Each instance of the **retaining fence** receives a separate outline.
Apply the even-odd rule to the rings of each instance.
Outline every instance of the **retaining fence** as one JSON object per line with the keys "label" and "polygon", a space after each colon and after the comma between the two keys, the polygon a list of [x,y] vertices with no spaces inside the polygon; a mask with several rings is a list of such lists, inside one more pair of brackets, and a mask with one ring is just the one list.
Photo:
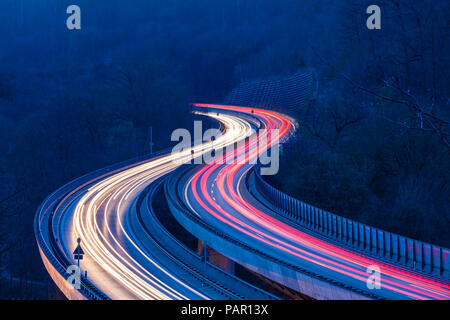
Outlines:
{"label": "retaining fence", "polygon": [[297,223],[306,228],[314,231],[352,247],[366,252],[372,255],[410,268],[414,270],[427,273],[447,279],[450,279],[450,250],[445,248],[413,239],[366,225],[350,219],[345,218],[313,206],[285,194],[267,183],[255,170],[250,178],[254,180],[254,187],[256,191],[278,209],[282,216]]}
{"label": "retaining fence", "polygon": [[316,94],[317,88],[317,80],[313,71],[309,69],[301,69],[291,76],[280,77],[268,79],[262,79],[243,82],[236,86],[228,95],[225,99],[225,104],[235,105],[250,106],[267,107],[271,109],[276,109],[294,111],[311,99]]}

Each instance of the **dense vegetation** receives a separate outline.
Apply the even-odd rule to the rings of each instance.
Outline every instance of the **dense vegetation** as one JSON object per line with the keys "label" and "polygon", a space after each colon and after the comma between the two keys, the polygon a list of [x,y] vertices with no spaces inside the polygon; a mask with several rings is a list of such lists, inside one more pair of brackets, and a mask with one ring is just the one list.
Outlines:
{"label": "dense vegetation", "polygon": [[449,175],[450,169],[450,125],[445,121],[450,119],[448,42],[449,34],[448,4],[435,1],[432,7],[428,1],[413,4],[406,1],[384,1],[384,16],[382,30],[375,32],[365,29],[363,18],[353,13],[358,6],[347,3],[344,14],[347,18],[339,35],[338,46],[330,52],[329,46],[317,47],[315,53],[323,62],[314,66],[319,73],[320,89],[317,98],[295,115],[301,125],[295,139],[287,147],[282,157],[279,174],[271,179],[277,186],[293,196],[344,216],[375,226],[415,238],[450,247],[450,237]]}
{"label": "dense vegetation", "polygon": [[170,133],[174,128],[192,126],[188,103],[194,101],[219,102],[239,82],[257,77],[289,74],[304,66],[316,69],[319,81],[319,92],[317,98],[295,114],[301,125],[295,139],[287,145],[283,154],[280,173],[271,180],[288,193],[334,212],[407,235],[449,246],[449,172],[448,125],[438,120],[449,119],[449,25],[447,1],[377,1],[382,8],[382,30],[370,31],[365,27],[365,1],[297,0],[214,0],[142,0],[74,1],[82,9],[82,31],[70,31],[65,28],[66,4],[59,0],[5,0],[0,2],[0,35],[2,39],[0,50],[0,216],[0,273],[6,279],[23,278],[41,280],[46,277],[36,249],[32,227],[34,213],[39,204],[49,193],[71,179],[103,166],[148,152],[147,127],[153,125],[155,149],[162,149],[170,144]]}

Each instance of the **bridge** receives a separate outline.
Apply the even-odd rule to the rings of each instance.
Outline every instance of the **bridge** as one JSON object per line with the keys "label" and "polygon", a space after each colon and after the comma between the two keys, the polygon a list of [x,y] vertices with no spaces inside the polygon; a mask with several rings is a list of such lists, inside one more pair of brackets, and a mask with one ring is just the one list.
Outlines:
{"label": "bridge", "polygon": [[[232,265],[236,263],[273,283],[315,299],[450,299],[449,264],[449,250],[364,225],[314,207],[284,194],[267,183],[260,174],[265,169],[255,165],[257,159],[280,143],[286,142],[295,131],[297,124],[292,118],[271,110],[225,105],[193,104],[199,114],[215,119],[220,125],[220,135],[213,141],[204,142],[174,153],[167,150],[155,155],[133,159],[90,173],[67,184],[50,195],[37,210],[34,226],[41,257],[50,276],[68,299],[277,299],[280,298],[255,286],[234,275]],[[202,248],[221,254],[220,264],[199,255],[181,241],[162,224],[153,205],[155,193],[162,188],[172,216],[201,243]],[[77,264],[72,254],[76,238],[80,238],[85,254],[82,261],[78,287],[73,286],[69,267]],[[369,288],[367,270],[374,267],[380,272],[381,288]],[[187,164],[208,154],[217,154],[213,161],[199,165]]]}
{"label": "bridge", "polygon": [[[244,161],[239,164],[239,159],[233,164],[212,163],[196,168],[182,169],[168,181],[166,194],[173,214],[182,225],[208,245],[241,265],[274,281],[314,298],[323,299],[449,299],[448,277],[449,273],[448,249],[427,244],[363,225],[313,207],[283,194],[269,185],[252,169],[252,165]],[[263,121],[262,127],[279,129],[281,139],[294,127],[289,119],[277,113],[245,108],[240,108],[242,112],[251,112]],[[380,289],[370,289],[367,285],[368,274],[367,269],[374,266],[379,269],[382,283]],[[237,152],[242,157],[252,158],[260,152],[252,140]]]}
{"label": "bridge", "polygon": [[[211,149],[211,143],[205,143],[174,154],[164,152],[155,157],[145,157],[128,161],[94,172],[70,182],[50,195],[39,208],[35,217],[35,231],[41,257],[48,272],[61,291],[70,299],[276,299],[276,297],[253,286],[209,263],[204,263],[168,233],[156,219],[149,201],[155,186],[159,184],[160,178],[184,163]],[[219,147],[234,143],[249,130],[250,126],[234,115],[206,114],[222,123],[223,132],[215,142],[215,146]],[[77,263],[71,255],[77,238],[81,238],[81,243],[85,252],[80,280],[80,289],[75,289],[67,280],[70,276],[68,267]]]}

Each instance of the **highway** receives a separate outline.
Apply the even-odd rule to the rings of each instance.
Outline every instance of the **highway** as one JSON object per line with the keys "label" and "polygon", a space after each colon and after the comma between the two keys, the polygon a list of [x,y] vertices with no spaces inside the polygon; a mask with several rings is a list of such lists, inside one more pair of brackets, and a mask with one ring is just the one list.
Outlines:
{"label": "highway", "polygon": [[[49,273],[68,298],[123,299],[272,299],[277,298],[207,263],[208,268],[203,270],[199,258],[180,243],[158,222],[151,205],[151,196],[157,186],[164,182],[164,178],[181,166],[214,150],[217,156],[212,162],[194,166],[174,174],[165,183],[170,208],[177,200],[170,199],[175,193],[182,203],[175,203],[187,210],[183,214],[195,217],[192,223],[200,223],[216,235],[233,241],[255,252],[262,252],[263,259],[278,262],[306,273],[316,275],[364,298],[399,299],[450,299],[450,285],[447,280],[421,273],[353,251],[279,218],[276,213],[248,191],[247,178],[257,159],[271,149],[272,161],[279,161],[275,156],[278,144],[288,139],[296,128],[295,120],[276,112],[254,108],[206,104],[194,104],[198,114],[216,119],[221,125],[221,134],[213,141],[204,142],[182,150],[106,169],[80,178],[56,191],[39,207],[35,221],[35,230],[41,255]],[[85,253],[80,268],[88,274],[83,279],[83,296],[73,295],[61,279],[68,276],[63,270],[76,262],[71,254],[79,237]],[[375,265],[381,269],[381,289],[368,290],[366,268]],[[251,268],[254,261],[240,261],[237,257],[240,253],[235,250],[229,257]],[[269,273],[269,278],[276,281],[284,277],[282,271]],[[206,243],[218,252],[222,252],[221,243]],[[196,234],[174,215],[185,228],[203,241],[202,235]],[[168,186],[175,179],[181,183]],[[227,150],[221,156],[220,150]]]}
{"label": "highway", "polygon": [[[276,214],[261,204],[246,191],[245,177],[252,165],[242,160],[257,157],[265,149],[257,147],[258,137],[254,137],[237,151],[236,164],[211,163],[190,171],[180,195],[188,208],[212,229],[217,230],[275,258],[310,271],[381,298],[392,299],[450,299],[450,285],[448,281],[422,274],[353,252],[347,249],[328,242],[305,231],[292,226],[275,218]],[[290,119],[278,113],[248,108],[223,107],[232,110],[247,113],[259,118],[268,130],[279,130],[279,136],[282,140],[292,131],[293,125]],[[381,273],[381,289],[369,290],[366,284],[368,266],[379,265]],[[196,105],[200,107],[220,107],[208,105]],[[269,145],[277,141],[270,141]],[[221,250],[218,246],[215,250]]]}
{"label": "highway", "polygon": [[[110,299],[227,299],[250,298],[227,289],[226,285],[220,285],[220,278],[216,281],[200,277],[193,277],[194,272],[186,272],[174,258],[168,260],[167,255],[161,254],[161,249],[148,239],[144,244],[142,230],[137,232],[136,224],[130,217],[135,213],[138,196],[145,188],[183,163],[188,162],[211,149],[211,142],[207,142],[178,152],[157,157],[134,166],[128,166],[105,178],[92,182],[88,180],[75,196],[65,198],[64,210],[53,223],[56,227],[56,238],[63,255],[73,264],[77,264],[72,256],[76,239],[80,238],[85,254],[81,264],[82,271],[88,270],[88,280]],[[214,142],[215,147],[224,147],[252,133],[250,124],[235,116],[207,113],[202,114],[215,119],[222,124],[223,130]],[[258,291],[258,298],[275,298]],[[241,284],[247,289],[247,284]],[[233,279],[236,283],[241,280]]]}

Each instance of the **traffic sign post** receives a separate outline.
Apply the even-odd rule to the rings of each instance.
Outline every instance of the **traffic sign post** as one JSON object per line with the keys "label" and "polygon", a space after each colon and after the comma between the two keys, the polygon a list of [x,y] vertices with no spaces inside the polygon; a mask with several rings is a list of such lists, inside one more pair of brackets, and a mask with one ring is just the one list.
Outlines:
{"label": "traffic sign post", "polygon": [[76,260],[77,260],[77,264],[79,268],[80,263],[80,259],[81,261],[83,258],[84,252],[81,247],[80,245],[81,239],[79,238],[77,238],[77,242],[78,244],[76,248],[73,253],[75,261]]}

